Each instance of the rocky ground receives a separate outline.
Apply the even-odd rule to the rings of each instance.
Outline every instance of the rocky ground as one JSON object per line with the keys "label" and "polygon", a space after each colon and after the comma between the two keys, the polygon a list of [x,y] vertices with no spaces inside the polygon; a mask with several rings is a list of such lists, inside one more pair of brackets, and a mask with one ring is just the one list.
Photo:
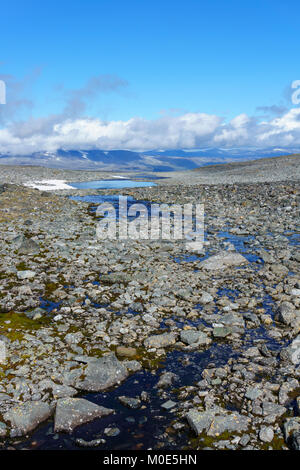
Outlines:
{"label": "rocky ground", "polygon": [[[117,393],[118,403],[125,408],[144,410],[151,409],[152,392],[132,388],[131,393],[118,395],[119,387],[145,370],[153,376],[162,412],[168,415],[168,425],[161,429],[157,447],[229,449],[300,449],[300,306],[298,182],[295,170],[292,179],[260,183],[202,184],[193,181],[193,190],[181,180],[161,181],[158,187],[119,191],[136,199],[164,203],[205,203],[206,242],[202,252],[195,254],[187,251],[185,241],[140,241],[98,240],[95,235],[96,221],[92,206],[85,202],[71,200],[62,193],[41,192],[21,186],[21,170],[10,167],[10,177],[6,167],[0,170],[0,222],[0,433],[4,448],[31,448],[30,433],[45,422],[53,423],[53,439],[64,433],[73,433],[78,426],[96,420],[100,423],[116,413],[115,408],[92,402],[93,393]],[[76,438],[77,446],[108,448],[107,435],[122,443],[121,430],[106,427],[101,434],[91,439]],[[49,178],[42,170],[26,168],[29,180]],[[66,172],[50,171],[57,177],[71,181]]]}

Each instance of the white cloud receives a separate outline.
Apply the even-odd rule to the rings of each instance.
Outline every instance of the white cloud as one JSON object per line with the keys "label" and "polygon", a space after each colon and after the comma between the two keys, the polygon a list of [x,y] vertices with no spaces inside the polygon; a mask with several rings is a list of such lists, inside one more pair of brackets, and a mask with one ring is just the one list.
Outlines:
{"label": "white cloud", "polygon": [[278,146],[283,147],[296,147],[300,145],[300,108],[293,108],[281,116],[270,120],[261,122],[245,114],[241,114],[227,123],[219,116],[202,113],[186,113],[180,116],[164,116],[154,120],[149,120],[137,117],[124,121],[103,121],[99,119],[85,118],[70,119],[59,115],[52,115],[47,118],[31,119],[25,122],[11,124],[4,128],[0,129],[0,152],[23,155],[39,151],[54,151],[59,148],[72,149],[86,149],[97,148],[106,150],[113,149],[145,150],[174,148],[183,148],[188,149],[214,146],[231,147],[235,146],[262,147]]}

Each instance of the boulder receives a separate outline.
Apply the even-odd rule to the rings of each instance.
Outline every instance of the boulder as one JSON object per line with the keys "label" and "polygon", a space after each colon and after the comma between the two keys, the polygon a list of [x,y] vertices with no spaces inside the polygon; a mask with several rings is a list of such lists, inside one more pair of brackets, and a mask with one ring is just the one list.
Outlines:
{"label": "boulder", "polygon": [[10,422],[11,426],[17,431],[19,435],[24,435],[35,429],[39,424],[46,420],[51,416],[52,412],[51,408],[47,403],[40,401],[28,401],[12,408],[3,415],[3,417],[6,422]]}
{"label": "boulder", "polygon": [[116,357],[114,353],[110,353],[100,358],[96,358],[81,356],[74,358],[79,362],[86,362],[87,366],[84,372],[85,378],[82,380],[77,382],[75,386],[79,389],[89,391],[93,391],[95,392],[105,390],[121,382],[127,378],[129,374],[127,369]]}
{"label": "boulder", "polygon": [[218,270],[228,268],[226,267],[238,266],[249,263],[245,257],[240,254],[236,252],[223,251],[206,259],[200,263],[200,268],[208,270]]}
{"label": "boulder", "polygon": [[62,398],[57,401],[56,411],[55,414],[54,431],[58,432],[62,431],[67,432],[71,432],[78,426],[98,418],[111,414],[114,410],[103,407],[81,398]]}

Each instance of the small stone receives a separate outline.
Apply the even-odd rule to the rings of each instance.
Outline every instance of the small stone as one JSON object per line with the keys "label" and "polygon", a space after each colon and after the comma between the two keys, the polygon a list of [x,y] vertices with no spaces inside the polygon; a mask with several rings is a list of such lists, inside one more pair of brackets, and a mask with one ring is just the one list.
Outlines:
{"label": "small stone", "polygon": [[272,428],[270,427],[262,426],[259,433],[259,437],[262,442],[270,442],[272,441],[274,437],[274,433]]}
{"label": "small stone", "polygon": [[116,352],[117,356],[122,357],[132,358],[136,356],[137,352],[138,351],[134,348],[130,347],[118,346],[116,350]]}
{"label": "small stone", "polygon": [[169,410],[173,408],[177,405],[177,403],[171,400],[168,400],[168,401],[162,404],[161,407],[166,410]]}

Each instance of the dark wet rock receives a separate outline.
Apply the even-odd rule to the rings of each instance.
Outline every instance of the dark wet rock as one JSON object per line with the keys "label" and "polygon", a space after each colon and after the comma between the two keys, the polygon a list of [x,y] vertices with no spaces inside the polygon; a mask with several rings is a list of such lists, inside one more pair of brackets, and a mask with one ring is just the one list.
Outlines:
{"label": "dark wet rock", "polygon": [[286,443],[290,443],[289,442],[291,436],[296,433],[300,433],[300,417],[294,417],[290,418],[287,418],[283,424],[283,428],[284,436]]}
{"label": "dark wet rock", "polygon": [[163,333],[165,334],[151,336],[144,341],[144,343],[145,347],[149,349],[152,348],[158,349],[160,348],[164,348],[172,345],[175,344],[177,338],[177,334],[173,333]]}
{"label": "dark wet rock", "polygon": [[119,435],[120,433],[120,429],[116,427],[108,427],[110,428],[105,428],[104,433],[106,436],[111,437],[115,437]]}
{"label": "dark wet rock", "polygon": [[87,366],[84,372],[85,377],[83,380],[76,383],[76,388],[88,391],[101,391],[120,383],[128,377],[128,371],[120,361],[116,357],[113,353],[112,353],[99,358],[80,357],[75,359],[81,362],[87,362]]}
{"label": "dark wet rock", "polygon": [[121,403],[125,406],[132,409],[136,409],[140,408],[141,404],[141,400],[137,398],[134,398],[125,396],[121,396],[118,398]]}
{"label": "dark wet rock", "polygon": [[71,432],[80,425],[102,417],[111,414],[114,410],[103,407],[81,398],[62,398],[57,401],[54,424],[54,431],[58,432],[62,431],[67,432]]}
{"label": "dark wet rock", "polygon": [[294,450],[300,450],[300,431],[298,432],[296,432],[292,433],[290,440],[291,448]]}
{"label": "dark wet rock", "polygon": [[162,373],[156,386],[158,388],[163,388],[171,386],[178,378],[178,377],[175,373],[171,372],[166,372]]}
{"label": "dark wet rock", "polygon": [[17,432],[17,435],[24,435],[35,429],[39,424],[46,420],[51,416],[52,412],[51,408],[47,403],[40,401],[32,401],[23,403],[12,408],[7,412],[5,413],[3,417],[5,421],[10,423],[12,428]]}
{"label": "dark wet rock", "polygon": [[89,448],[97,447],[106,443],[107,442],[103,439],[96,439],[89,441],[87,441],[81,438],[77,438],[75,441],[76,445],[80,447]]}
{"label": "dark wet rock", "polygon": [[2,422],[0,422],[0,438],[4,438],[7,434],[7,426]]}

